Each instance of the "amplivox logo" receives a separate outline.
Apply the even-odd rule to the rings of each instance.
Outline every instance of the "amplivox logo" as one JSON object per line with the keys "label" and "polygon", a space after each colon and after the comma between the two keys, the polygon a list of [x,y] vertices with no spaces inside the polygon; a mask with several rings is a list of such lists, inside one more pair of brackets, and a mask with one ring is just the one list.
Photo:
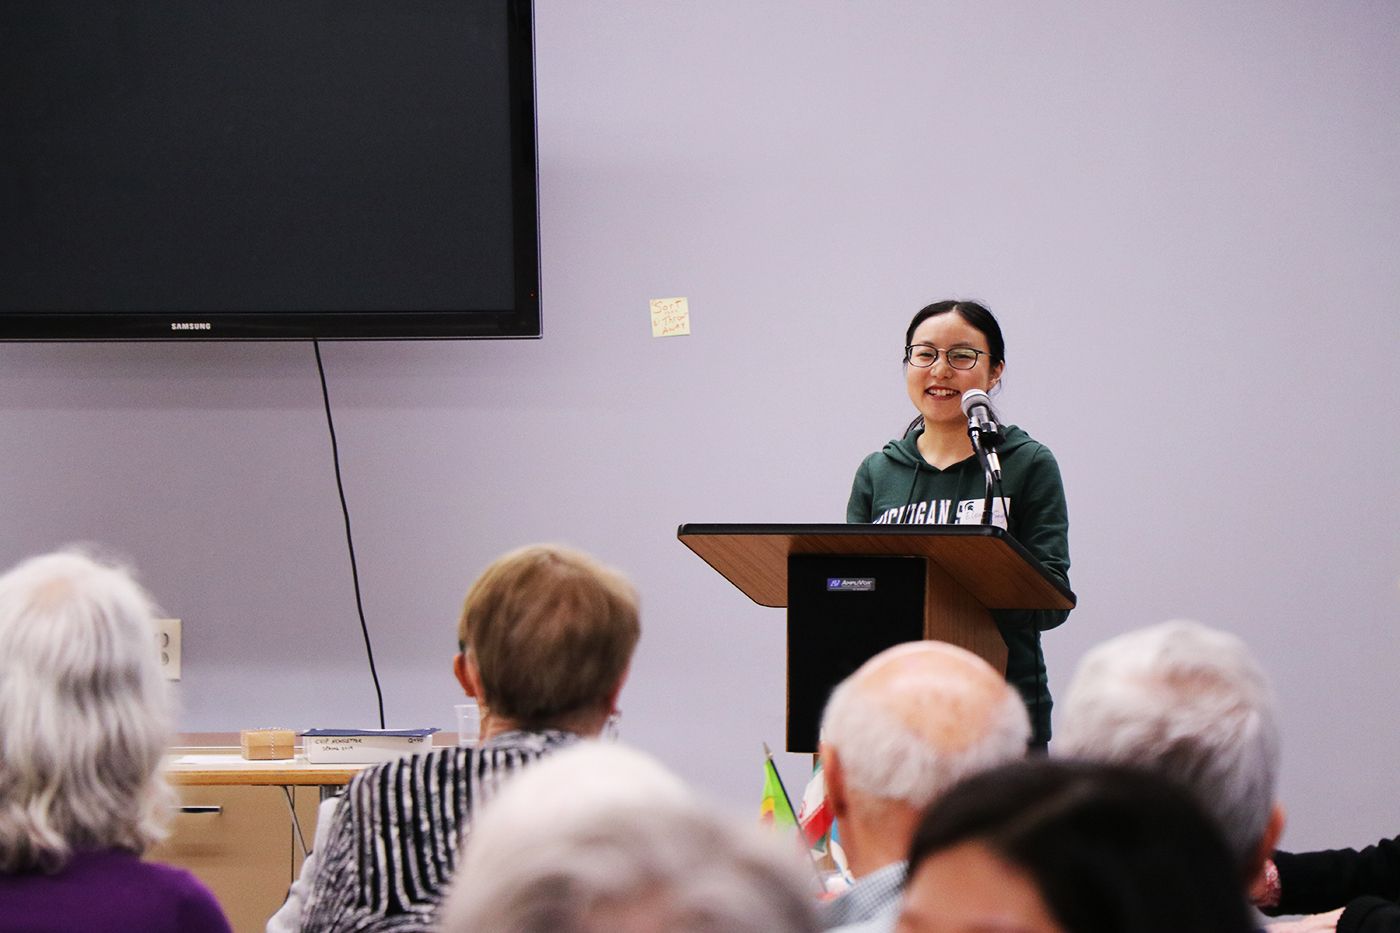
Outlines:
{"label": "amplivox logo", "polygon": [[863,577],[859,578],[827,578],[827,592],[870,592],[875,590],[876,582],[875,578]]}
{"label": "amplivox logo", "polygon": [[211,324],[208,322],[172,322],[170,326],[173,331],[184,331],[195,330],[206,331],[211,330]]}

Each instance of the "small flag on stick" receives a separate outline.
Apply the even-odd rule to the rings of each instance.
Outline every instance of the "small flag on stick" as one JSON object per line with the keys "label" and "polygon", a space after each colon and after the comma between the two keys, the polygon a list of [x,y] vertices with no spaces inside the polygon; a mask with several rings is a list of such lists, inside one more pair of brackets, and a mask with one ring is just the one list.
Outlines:
{"label": "small flag on stick", "polygon": [[764,742],[764,751],[765,757],[763,794],[760,806],[760,824],[776,828],[796,828],[798,824],[792,805],[773,760],[769,747]]}
{"label": "small flag on stick", "polygon": [[826,792],[823,767],[819,760],[815,766],[813,773],[804,792],[800,810],[797,819],[807,844],[817,852],[825,852],[827,839],[834,821],[832,810]]}
{"label": "small flag on stick", "polygon": [[[824,897],[830,897],[818,859],[823,853],[814,850],[808,832],[816,832],[819,838],[826,842],[828,829],[834,828],[831,820],[817,815],[814,810],[812,827],[800,824],[772,757],[770,748],[764,743],[765,764],[763,796],[760,807],[760,823],[765,826],[782,830],[791,830],[794,842],[807,852],[811,862],[818,892]],[[824,782],[818,781],[821,796],[824,802]],[[829,805],[820,809],[829,811]],[[807,790],[812,793],[811,785]]]}

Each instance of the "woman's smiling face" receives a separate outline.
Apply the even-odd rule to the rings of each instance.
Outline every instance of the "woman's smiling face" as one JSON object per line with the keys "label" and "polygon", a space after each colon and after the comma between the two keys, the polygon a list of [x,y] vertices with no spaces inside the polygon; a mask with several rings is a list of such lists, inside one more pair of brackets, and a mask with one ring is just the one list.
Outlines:
{"label": "woman's smiling face", "polygon": [[[911,400],[928,425],[949,424],[962,424],[965,420],[961,410],[961,396],[964,391],[975,388],[990,391],[1000,378],[1005,363],[992,363],[986,336],[955,310],[930,317],[920,323],[913,333],[909,345],[934,347],[940,351],[937,360],[928,369],[905,364],[906,387]],[[972,369],[958,370],[947,364],[946,350],[960,347],[982,351]]]}

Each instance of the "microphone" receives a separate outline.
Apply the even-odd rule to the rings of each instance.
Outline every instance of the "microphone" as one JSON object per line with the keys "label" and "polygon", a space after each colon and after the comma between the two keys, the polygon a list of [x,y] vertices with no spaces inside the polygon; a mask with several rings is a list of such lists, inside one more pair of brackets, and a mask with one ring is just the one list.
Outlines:
{"label": "microphone", "polygon": [[997,423],[997,414],[987,393],[980,389],[968,389],[961,395],[961,410],[969,419],[969,430],[976,430],[985,435],[994,435],[999,438],[1000,430]]}
{"label": "microphone", "polygon": [[1000,429],[997,422],[997,414],[987,393],[980,389],[969,389],[961,395],[961,410],[969,418],[968,433],[976,450],[985,456],[987,469],[993,481],[1001,482],[1001,467],[995,450],[1001,439]]}

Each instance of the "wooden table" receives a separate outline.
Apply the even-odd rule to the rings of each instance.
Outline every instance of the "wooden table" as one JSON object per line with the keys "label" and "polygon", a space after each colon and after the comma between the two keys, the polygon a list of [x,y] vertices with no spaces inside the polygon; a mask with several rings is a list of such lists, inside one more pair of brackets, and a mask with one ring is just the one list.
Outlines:
{"label": "wooden table", "polygon": [[[166,759],[166,775],[171,784],[179,786],[317,786],[329,789],[347,784],[357,773],[370,765],[341,763],[329,764],[308,763],[297,745],[295,758],[278,760],[247,760],[242,757],[240,739],[238,733],[183,733],[178,736]],[[437,732],[433,736],[434,747],[456,745],[456,733]]]}
{"label": "wooden table", "polygon": [[179,786],[218,786],[241,785],[313,786],[332,787],[346,785],[365,765],[308,763],[302,754],[287,760],[250,761],[242,758],[240,745],[228,746],[177,746],[172,748],[166,760],[166,775],[171,784]]}
{"label": "wooden table", "polygon": [[[340,791],[366,764],[310,764],[301,755],[289,760],[253,761],[242,759],[239,733],[187,733],[178,735],[165,760],[165,775],[179,793],[181,805],[170,838],[147,854],[151,860],[174,864],[192,871],[216,894],[237,933],[261,933],[269,915],[281,905],[291,881],[301,869],[303,840],[308,845],[313,840],[320,799]],[[456,733],[437,733],[434,745],[455,744]]]}

